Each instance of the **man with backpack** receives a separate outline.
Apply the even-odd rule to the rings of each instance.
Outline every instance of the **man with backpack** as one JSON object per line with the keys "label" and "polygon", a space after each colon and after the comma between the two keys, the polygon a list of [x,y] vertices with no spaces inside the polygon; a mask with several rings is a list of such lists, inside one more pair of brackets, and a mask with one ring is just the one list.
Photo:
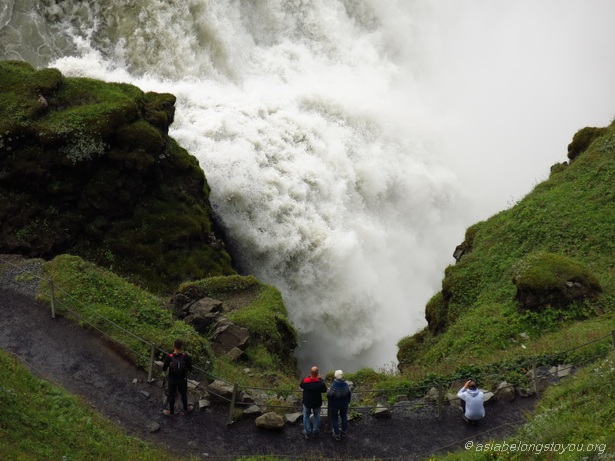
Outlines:
{"label": "man with backpack", "polygon": [[163,414],[169,416],[174,414],[174,410],[176,394],[179,390],[185,414],[189,413],[193,408],[192,404],[188,403],[187,390],[187,373],[192,370],[192,360],[191,356],[182,351],[183,342],[180,338],[174,341],[174,348],[173,353],[168,354],[163,361],[162,371],[165,372],[168,370],[168,393],[169,409],[163,410]]}

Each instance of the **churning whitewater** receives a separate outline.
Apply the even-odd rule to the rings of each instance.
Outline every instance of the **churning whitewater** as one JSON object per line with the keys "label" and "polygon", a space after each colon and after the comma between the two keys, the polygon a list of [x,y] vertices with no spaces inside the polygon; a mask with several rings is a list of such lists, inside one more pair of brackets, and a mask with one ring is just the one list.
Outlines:
{"label": "churning whitewater", "polygon": [[[467,197],[478,194],[484,203],[509,180],[526,192],[534,178],[526,166],[531,163],[542,172],[565,156],[565,146],[576,129],[592,122],[586,119],[562,125],[563,145],[532,150],[534,137],[523,136],[523,121],[561,101],[569,101],[577,82],[553,64],[568,63],[602,49],[600,43],[559,50],[576,24],[577,37],[594,37],[609,1],[576,2],[508,2],[504,1],[288,0],[4,0],[0,6],[0,59],[22,59],[36,66],[55,66],[67,75],[133,83],[146,91],[169,92],[177,96],[176,117],[169,134],[198,159],[211,187],[211,200],[241,269],[280,289],[302,343],[296,354],[302,367],[316,363],[323,369],[390,366],[395,360],[397,341],[425,326],[424,305],[438,291],[444,267],[452,262],[453,247],[463,240],[463,227],[475,221]],[[612,115],[611,65],[591,75],[604,75],[604,81],[592,85],[584,73],[581,88],[597,89]],[[581,114],[581,108],[593,107],[590,96],[580,96],[578,107],[555,109],[557,114]],[[479,153],[480,143],[512,132],[517,138],[485,144],[486,153]],[[529,56],[527,76],[515,60],[518,55]],[[464,109],[451,120],[446,107],[455,103]],[[492,181],[489,193],[480,188],[485,177]],[[503,114],[517,114],[515,121],[502,120]],[[473,47],[484,54],[465,55]],[[561,91],[550,80],[550,67]],[[585,23],[584,13],[592,14],[592,22]],[[481,36],[486,30],[499,40]],[[546,36],[545,23],[554,33]]]}
{"label": "churning whitewater", "polygon": [[0,10],[3,39],[10,39],[6,57],[57,67],[66,74],[129,82],[149,91],[170,92],[178,96],[176,118],[170,133],[199,160],[212,189],[211,202],[226,230],[241,268],[280,289],[301,339],[299,362],[316,362],[323,368],[379,366],[395,361],[396,341],[424,325],[422,310],[429,296],[437,290],[442,267],[451,255],[450,242],[443,249],[437,229],[448,220],[455,193],[453,176],[439,165],[429,149],[425,114],[417,97],[399,72],[400,45],[385,26],[398,12],[367,1],[223,1],[199,0],[172,2],[158,0],[14,2]]}

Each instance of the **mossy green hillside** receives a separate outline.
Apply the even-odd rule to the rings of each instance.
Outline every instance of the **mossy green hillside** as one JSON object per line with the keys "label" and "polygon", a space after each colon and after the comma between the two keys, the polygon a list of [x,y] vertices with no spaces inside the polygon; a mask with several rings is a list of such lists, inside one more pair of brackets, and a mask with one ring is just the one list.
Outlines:
{"label": "mossy green hillside", "polygon": [[[137,287],[111,272],[75,256],[61,254],[43,265],[47,278],[53,281],[56,288],[54,292],[59,313],[79,321],[84,327],[94,327],[108,335],[115,341],[125,346],[125,351],[135,363],[144,367],[148,366],[150,355],[150,344],[154,343],[164,351],[170,350],[175,339],[182,338],[185,342],[185,347],[195,358],[195,363],[203,367],[211,360],[213,356],[206,339],[200,336],[191,326],[174,318],[171,312],[165,308],[162,299]],[[41,291],[47,293],[50,288],[41,285]]]}
{"label": "mossy green hillside", "polygon": [[[297,343],[297,333],[288,320],[285,307],[278,290],[250,276],[215,277],[182,284],[179,292],[199,299],[205,295],[222,300],[229,311],[225,313],[230,320],[250,330],[250,345],[246,351],[247,361],[235,363],[213,355],[210,336],[200,334],[191,326],[175,317],[168,307],[169,301],[145,290],[106,269],[72,255],[60,255],[43,264],[46,277],[55,284],[56,309],[59,314],[73,318],[87,328],[94,327],[122,345],[127,356],[137,364],[145,368],[149,365],[151,342],[164,352],[170,350],[174,340],[182,337],[186,350],[194,357],[196,366],[211,375],[244,385],[271,387],[271,376],[277,376],[276,383],[282,388],[294,389],[296,363],[292,353]],[[40,292],[49,293],[48,282],[41,281]],[[255,372],[249,376],[243,371],[248,366]],[[49,294],[43,297],[48,301]]]}
{"label": "mossy green hillside", "polygon": [[136,438],[127,436],[112,423],[93,411],[89,405],[62,389],[32,376],[28,370],[15,358],[4,351],[0,351],[0,435],[0,459],[18,461],[59,460],[70,460],[161,461],[183,459],[176,454],[170,454]]}
{"label": "mossy green hillside", "polygon": [[[589,323],[598,335],[606,334],[615,327],[612,313],[615,309],[615,274],[613,270],[615,245],[615,123],[606,128],[592,130],[590,140],[575,135],[576,145],[582,141],[585,150],[576,147],[574,161],[554,167],[549,178],[511,208],[468,228],[464,243],[460,246],[464,251],[459,261],[445,270],[441,291],[433,296],[426,307],[427,329],[400,340],[398,357],[403,368],[418,370],[424,368],[449,373],[461,365],[469,363],[478,365],[551,351],[568,349]],[[517,300],[519,288],[548,291],[557,289],[565,293],[566,285],[573,282],[595,289],[595,296],[569,300],[560,306],[553,299],[530,312]]]}
{"label": "mossy green hillside", "polygon": [[231,260],[218,233],[209,201],[209,187],[197,160],[167,135],[174,116],[175,97],[171,94],[145,93],[133,85],[105,82],[84,78],[67,78],[55,69],[36,70],[24,62],[0,61],[0,252],[20,254],[48,259],[59,254],[72,253],[110,269],[156,292],[171,291],[184,280],[234,274]]}

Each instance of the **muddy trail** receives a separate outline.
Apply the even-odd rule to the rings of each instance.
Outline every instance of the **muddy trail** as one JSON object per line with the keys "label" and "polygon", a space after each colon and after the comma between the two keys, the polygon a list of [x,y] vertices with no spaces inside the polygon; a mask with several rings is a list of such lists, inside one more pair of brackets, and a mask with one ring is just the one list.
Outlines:
{"label": "muddy trail", "polygon": [[132,365],[107,342],[94,333],[62,317],[51,318],[49,307],[10,287],[0,287],[0,347],[18,356],[33,374],[65,388],[78,396],[129,434],[162,446],[175,453],[211,459],[231,460],[236,457],[252,455],[273,455],[295,459],[391,459],[400,460],[423,459],[431,454],[462,449],[467,441],[479,442],[501,438],[511,434],[514,427],[524,421],[524,414],[535,405],[535,398],[518,398],[509,403],[489,401],[486,406],[487,417],[477,425],[470,426],[463,422],[459,411],[447,404],[439,418],[435,404],[426,402],[421,405],[395,406],[391,418],[379,419],[367,414],[349,422],[348,438],[336,442],[329,433],[322,432],[319,438],[307,440],[303,437],[301,420],[277,432],[257,428],[253,420],[240,420],[228,425],[229,405],[220,405],[183,415],[168,417],[162,414],[164,395],[159,383],[147,383],[147,372]]}

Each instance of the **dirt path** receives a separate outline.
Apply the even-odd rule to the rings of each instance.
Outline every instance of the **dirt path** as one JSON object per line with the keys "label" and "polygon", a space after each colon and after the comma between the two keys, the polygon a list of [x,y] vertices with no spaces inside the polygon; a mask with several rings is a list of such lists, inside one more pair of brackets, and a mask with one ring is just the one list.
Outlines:
{"label": "dirt path", "polygon": [[[349,423],[349,437],[337,443],[329,434],[324,433],[317,439],[307,440],[303,439],[301,424],[288,425],[280,432],[270,432],[257,428],[252,420],[242,420],[227,426],[228,406],[224,405],[185,416],[166,417],[162,415],[162,391],[157,384],[147,384],[146,373],[129,364],[105,342],[92,333],[60,317],[52,320],[49,308],[24,295],[7,288],[0,288],[0,347],[20,357],[34,374],[62,386],[81,397],[98,411],[133,435],[162,445],[177,453],[200,455],[205,459],[232,459],[236,456],[257,455],[343,459],[420,459],[443,447],[449,450],[462,448],[467,439],[487,440],[510,435],[512,428],[508,425],[523,422],[523,412],[533,407],[534,399],[517,399],[511,403],[488,402],[486,419],[477,426],[468,426],[462,421],[458,412],[448,405],[442,418],[438,418],[435,406],[427,403],[421,407],[397,407],[391,419],[377,419],[370,415]],[[155,422],[161,429],[152,433],[149,426]]]}

